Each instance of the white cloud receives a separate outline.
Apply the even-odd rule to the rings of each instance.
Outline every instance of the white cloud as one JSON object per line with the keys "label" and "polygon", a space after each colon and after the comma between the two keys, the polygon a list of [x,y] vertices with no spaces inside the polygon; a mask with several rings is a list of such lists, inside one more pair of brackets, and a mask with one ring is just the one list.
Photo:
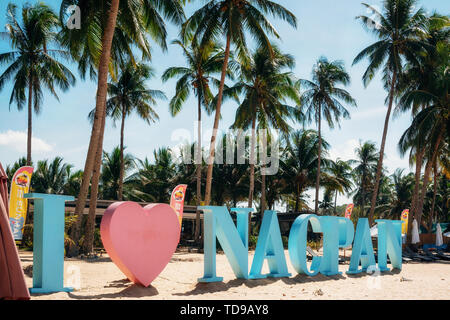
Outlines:
{"label": "white cloud", "polygon": [[[9,130],[3,133],[0,133],[0,146],[4,146],[7,147],[12,148],[19,152],[26,152],[27,144],[27,132]],[[32,152],[49,152],[53,150],[53,146],[52,146],[40,138],[32,137]]]}
{"label": "white cloud", "polygon": [[355,139],[351,139],[346,141],[342,144],[336,146],[332,146],[329,152],[329,158],[335,161],[339,158],[340,159],[346,161],[351,159],[355,159],[355,150],[359,145],[359,141]]}

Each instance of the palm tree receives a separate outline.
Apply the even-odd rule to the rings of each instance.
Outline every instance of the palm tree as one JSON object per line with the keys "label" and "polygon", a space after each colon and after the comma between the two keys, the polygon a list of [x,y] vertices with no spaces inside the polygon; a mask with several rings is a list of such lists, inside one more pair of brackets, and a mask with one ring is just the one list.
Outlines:
{"label": "palm tree", "polygon": [[268,52],[273,56],[273,50],[267,35],[272,35],[279,39],[277,31],[267,19],[265,15],[271,15],[286,21],[291,25],[296,27],[297,23],[294,15],[282,6],[274,2],[267,0],[209,0],[204,6],[196,11],[186,22],[183,26],[182,33],[185,38],[193,33],[193,38],[201,39],[200,45],[204,45],[221,35],[225,35],[226,39],[225,54],[222,69],[219,89],[215,111],[215,117],[209,152],[206,184],[205,197],[205,204],[208,205],[211,199],[211,190],[214,158],[217,132],[221,115],[221,110],[223,95],[232,42],[236,47],[239,57],[244,60],[247,55],[247,44],[245,32],[249,30],[259,46],[265,47]]}
{"label": "palm tree", "polygon": [[409,144],[405,141],[412,141],[417,140],[419,136],[426,146],[425,157],[427,160],[422,187],[422,191],[418,200],[415,215],[416,220],[420,223],[423,207],[423,201],[433,165],[441,152],[445,137],[448,132],[448,127],[449,111],[448,106],[450,103],[448,93],[449,73],[442,67],[440,72],[436,73],[435,84],[429,91],[418,90],[409,93],[408,97],[411,101],[418,100],[429,106],[419,112],[413,120],[412,124],[405,132],[400,141],[400,144]]}
{"label": "palm tree", "polygon": [[334,215],[338,215],[336,210],[338,191],[342,195],[351,191],[353,185],[352,181],[352,169],[349,161],[345,161],[338,159],[335,161],[330,161],[330,166],[328,169],[333,187],[331,189],[335,192]]}
{"label": "palm tree", "polygon": [[372,224],[381,174],[382,174],[384,151],[390,117],[398,83],[398,78],[401,74],[403,70],[404,60],[414,61],[424,45],[419,36],[426,19],[425,18],[423,9],[414,10],[417,0],[384,0],[382,13],[370,5],[362,4],[367,8],[371,10],[380,21],[375,21],[371,18],[362,15],[357,17],[362,21],[365,27],[372,26],[367,29],[373,32],[379,40],[363,50],[354,58],[353,65],[367,57],[369,61],[369,65],[363,76],[364,85],[367,86],[374,77],[376,72],[383,67],[383,79],[385,87],[390,92],[387,99],[388,109],[386,115],[377,168],[374,187],[369,215],[369,222]]}
{"label": "palm tree", "polygon": [[138,171],[127,179],[125,183],[130,185],[130,189],[132,189],[130,197],[133,200],[163,203],[169,203],[170,197],[176,176],[176,164],[171,150],[167,148],[161,148],[154,151],[154,163],[152,163],[147,159],[137,161]]}
{"label": "palm tree", "polygon": [[[291,143],[287,147],[287,158],[285,162],[281,162],[283,171],[289,181],[292,181],[293,190],[293,194],[295,194],[295,207],[294,211],[298,212],[301,200],[302,193],[308,188],[313,187],[318,166],[318,162],[321,161],[322,165],[329,165],[329,160],[325,158],[329,145],[323,138],[322,141],[322,148],[318,149],[319,141],[318,133],[313,130],[305,130],[303,131],[296,131],[292,133]],[[319,157],[319,150],[323,154]]]}
{"label": "palm tree", "polygon": [[[287,99],[293,101],[296,105],[300,105],[299,83],[295,81],[293,73],[283,69],[293,69],[295,65],[294,58],[290,55],[281,53],[278,48],[273,47],[273,56],[264,48],[259,48],[248,61],[241,61],[241,81],[223,92],[225,97],[232,97],[243,94],[244,98],[236,113],[235,121],[232,127],[246,130],[251,126],[250,173],[250,184],[248,202],[248,207],[253,207],[255,172],[255,164],[256,124],[261,129],[266,130],[269,126],[281,131],[287,137],[291,128],[286,120],[300,120],[301,113],[299,108],[290,106],[286,104]],[[261,193],[261,214],[263,214],[265,203],[264,172],[265,162],[261,169],[262,186]],[[263,150],[264,155],[266,150]]]}
{"label": "palm tree", "polygon": [[355,193],[355,197],[360,200],[354,203],[360,202],[360,214],[365,218],[365,205],[366,201],[367,193],[372,184],[374,174],[376,171],[379,155],[375,143],[368,141],[363,144],[362,145],[360,141],[360,146],[355,149],[357,160],[350,160],[350,164],[355,165],[353,172],[355,183],[358,187]]}
{"label": "palm tree", "polygon": [[413,192],[414,184],[414,175],[415,174],[411,173],[404,175],[404,169],[397,169],[392,176],[391,174],[393,191],[390,196],[389,203],[385,211],[381,214],[387,218],[398,220],[400,219],[401,213],[404,209],[408,208],[411,202]]}
{"label": "palm tree", "polygon": [[223,160],[227,156],[225,151],[229,151],[231,144],[234,149],[233,151],[234,159],[233,163],[215,164],[213,170],[213,178],[216,183],[212,189],[212,202],[216,205],[220,206],[226,204],[230,207],[237,207],[238,201],[242,201],[246,199],[246,192],[248,189],[248,166],[245,164],[234,165],[238,160],[238,153],[237,146],[234,142],[234,137],[223,135],[221,139],[221,143],[217,146],[216,154],[221,154]]}
{"label": "palm tree", "polygon": [[58,98],[56,86],[65,91],[76,82],[70,70],[54,57],[59,56],[67,56],[67,52],[62,50],[49,48],[56,36],[55,28],[59,26],[59,20],[51,8],[41,2],[32,6],[27,4],[23,6],[21,16],[22,24],[18,21],[16,4],[10,3],[7,8],[7,17],[6,32],[1,32],[2,36],[10,41],[13,51],[0,54],[0,63],[9,65],[0,77],[0,91],[5,86],[6,82],[12,78],[14,82],[9,104],[16,103],[19,110],[22,110],[27,99],[28,103],[27,165],[31,165],[32,147],[32,121],[33,111],[38,114],[40,112],[43,98],[43,89],[47,88],[54,97]]}
{"label": "palm tree", "polygon": [[[400,154],[404,154],[410,148],[410,161],[415,160],[416,165],[415,186],[412,200],[410,218],[415,217],[419,222],[422,216],[425,194],[432,168],[435,167],[444,138],[445,126],[438,117],[445,117],[446,111],[441,108],[442,114],[433,120],[432,114],[436,115],[437,109],[426,110],[432,105],[448,103],[448,91],[449,37],[449,18],[435,14],[426,21],[426,40],[427,46],[417,60],[407,65],[405,73],[401,79],[402,93],[396,112],[411,110],[414,117],[413,124],[402,137],[399,143]],[[424,182],[419,189],[421,174],[422,163],[426,163],[424,175]],[[406,240],[410,240],[410,231]],[[429,121],[437,121],[436,123]]]}
{"label": "palm tree", "polygon": [[38,193],[53,194],[63,194],[70,175],[71,170],[74,166],[67,164],[63,164],[63,158],[57,157],[49,163],[48,160],[38,161],[36,170],[33,175],[33,191]]}
{"label": "palm tree", "polygon": [[167,99],[163,91],[148,89],[146,81],[154,77],[154,70],[149,66],[143,63],[133,64],[130,60],[122,69],[117,80],[108,84],[108,97],[106,108],[108,116],[112,117],[114,121],[121,120],[120,137],[120,170],[119,187],[117,195],[119,201],[123,200],[124,161],[124,137],[125,119],[135,111],[140,118],[144,120],[149,124],[159,119],[157,114],[151,106],[156,104],[156,99]]}
{"label": "palm tree", "polygon": [[69,168],[67,170],[67,176],[68,176],[66,184],[65,183],[63,194],[67,195],[71,195],[75,197],[77,196],[80,190],[82,178],[83,176],[83,172],[82,170],[78,170],[74,172]]}
{"label": "palm tree", "polygon": [[[209,115],[213,111],[209,109],[209,105],[213,97],[209,83],[220,83],[211,75],[220,72],[223,64],[224,54],[214,42],[207,42],[204,46],[200,46],[196,38],[189,40],[189,44],[184,44],[180,39],[172,42],[178,45],[182,48],[188,67],[172,67],[167,69],[161,78],[164,82],[175,77],[179,78],[176,85],[176,92],[169,105],[172,116],[177,115],[181,110],[192,91],[197,98],[197,112],[198,126],[197,130],[196,173],[197,180],[196,193],[197,206],[201,206],[202,160],[202,148],[201,144],[202,136],[202,128],[201,124],[202,118],[202,106]],[[195,239],[198,240],[200,233],[200,210],[196,212]]]}
{"label": "palm tree", "polygon": [[341,85],[347,86],[350,82],[350,76],[345,70],[343,62],[339,61],[334,61],[330,62],[324,57],[320,57],[313,69],[312,76],[312,81],[302,79],[300,82],[306,89],[302,96],[302,101],[307,109],[305,113],[309,122],[314,121],[318,127],[319,148],[318,155],[319,156],[316,183],[315,208],[315,212],[318,212],[319,200],[319,189],[321,169],[321,160],[322,135],[321,128],[322,116],[325,118],[330,128],[334,128],[334,123],[339,123],[341,117],[348,119],[351,117],[348,111],[342,104],[342,102],[356,107],[356,102],[347,91],[336,86]]}
{"label": "palm tree", "polygon": [[102,199],[109,200],[114,200],[118,198],[119,192],[123,191],[123,185],[121,191],[121,184],[123,183],[121,175],[127,173],[135,167],[134,159],[132,155],[128,154],[124,154],[120,147],[116,147],[110,153],[104,152],[102,169],[101,180],[101,193]]}
{"label": "palm tree", "polygon": [[321,215],[328,215],[332,214],[333,206],[332,199],[333,201],[333,190],[328,188],[325,188],[324,197],[323,196],[323,201],[320,202],[319,208],[322,209]]}
{"label": "palm tree", "polygon": [[75,243],[71,248],[70,255],[76,255],[78,251],[77,244],[79,240],[82,218],[80,214],[84,208],[91,180],[92,179],[90,211],[94,212],[97,197],[103,146],[103,138],[106,115],[107,84],[109,72],[114,77],[114,70],[121,64],[130,59],[134,60],[133,55],[135,46],[142,54],[143,58],[150,58],[150,48],[147,41],[146,33],[150,34],[155,41],[164,49],[167,47],[165,41],[167,34],[164,21],[161,15],[180,26],[185,17],[182,6],[182,0],[168,0],[164,1],[146,0],[112,0],[108,2],[93,0],[62,0],[60,14],[62,21],[67,14],[67,8],[72,5],[77,5],[83,18],[80,30],[64,28],[61,34],[61,42],[68,47],[72,55],[79,63],[79,69],[84,76],[88,71],[91,77],[97,76],[97,91],[95,112],[90,141],[86,159],[82,183],[78,197],[75,212],[78,217],[72,228],[71,237]]}

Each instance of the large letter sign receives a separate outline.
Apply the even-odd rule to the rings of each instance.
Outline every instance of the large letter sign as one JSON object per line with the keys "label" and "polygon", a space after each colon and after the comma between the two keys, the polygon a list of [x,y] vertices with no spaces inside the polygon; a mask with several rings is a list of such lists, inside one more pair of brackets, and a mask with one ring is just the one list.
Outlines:
{"label": "large letter sign", "polygon": [[389,255],[393,268],[402,270],[402,221],[382,220],[376,220],[378,229],[378,267],[382,272],[391,270],[387,266],[387,255]]}
{"label": "large letter sign", "polygon": [[67,292],[74,290],[70,288],[63,287],[64,263],[64,214],[65,202],[74,200],[74,197],[57,195],[41,194],[25,194],[25,198],[30,199],[34,199],[34,220],[33,261],[33,286],[30,290],[31,293],[48,293],[64,291]]}
{"label": "large letter sign", "polygon": [[319,271],[322,257],[313,257],[311,268],[312,271],[309,271],[306,263],[307,259],[306,255],[307,239],[307,232],[308,222],[311,223],[313,232],[318,233],[322,232],[321,225],[318,216],[312,214],[307,215],[301,215],[297,217],[290,231],[288,246],[289,255],[292,263],[296,271],[300,274],[305,274],[311,276],[315,276]]}
{"label": "large letter sign", "polygon": [[[349,274],[354,274],[366,271],[369,266],[374,266],[376,265],[370,233],[369,224],[367,218],[361,218],[358,222],[356,230],[355,239],[353,247],[349,270],[346,272]],[[362,269],[359,269],[360,261],[361,263]]]}
{"label": "large letter sign", "polygon": [[218,282],[224,279],[216,276],[216,237],[221,245],[237,278],[244,279],[248,279],[248,214],[254,209],[231,209],[237,213],[237,228],[236,228],[226,207],[221,207],[203,206],[198,208],[204,212],[205,235],[204,240],[204,275],[198,282]]}
{"label": "large letter sign", "polygon": [[[127,277],[131,281],[146,287],[162,272],[171,259],[180,239],[180,224],[175,210],[167,204],[151,204],[143,208],[139,204],[132,202],[117,202],[108,207],[104,214],[100,228],[103,244],[110,258]],[[249,208],[235,208],[230,210],[236,213],[236,225],[226,207],[202,206],[197,209],[204,211],[204,276],[198,282],[218,282],[224,279],[216,275],[216,240],[221,245],[236,277],[240,279],[259,279],[269,277],[290,277],[288,270],[277,214],[274,210],[265,211],[250,272],[248,266],[248,216],[255,209]],[[292,226],[289,234],[288,251],[293,268],[300,274],[314,276],[320,273],[327,276],[339,274],[339,249],[353,246],[348,275],[370,270],[377,267],[374,255],[368,220],[364,218],[359,219],[355,233],[352,220],[342,217],[319,216],[312,214],[305,214],[297,217]],[[67,196],[42,194],[26,194],[25,198],[34,200],[35,217],[34,222],[33,286],[30,293],[46,293],[74,290],[64,286],[64,203],[75,198]],[[378,224],[378,271],[388,271],[387,256],[389,256],[393,268],[402,269],[402,221],[376,220]],[[308,269],[306,254],[308,229],[310,224],[313,233],[323,233],[323,256],[314,256]],[[268,263],[269,274],[261,273],[265,259]]]}
{"label": "large letter sign", "polygon": [[[256,249],[250,273],[250,279],[259,279],[269,277],[288,277],[291,275],[288,271],[284,251],[279,225],[276,211],[265,211],[261,227]],[[261,274],[261,270],[265,259],[268,259],[270,274],[264,275]]]}
{"label": "large letter sign", "polygon": [[320,267],[320,273],[329,276],[334,275],[341,274],[338,269],[339,261],[339,222],[338,217],[324,216],[319,219],[322,227],[323,237],[323,256]]}

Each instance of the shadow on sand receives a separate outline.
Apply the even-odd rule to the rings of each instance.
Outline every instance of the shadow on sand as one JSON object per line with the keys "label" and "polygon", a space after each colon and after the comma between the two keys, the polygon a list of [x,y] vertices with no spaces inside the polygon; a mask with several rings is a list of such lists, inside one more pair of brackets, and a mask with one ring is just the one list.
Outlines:
{"label": "shadow on sand", "polygon": [[298,275],[294,277],[288,278],[270,278],[254,280],[236,279],[225,282],[201,283],[196,283],[195,288],[190,291],[183,293],[175,293],[174,296],[186,296],[199,295],[207,293],[224,292],[229,290],[233,288],[239,287],[243,285],[249,288],[255,288],[268,285],[279,282],[282,282],[289,285],[293,285],[301,283],[316,282],[320,282],[333,281],[345,279],[344,275],[326,276],[320,274],[314,277],[310,277],[305,275]]}
{"label": "shadow on sand", "polygon": [[94,295],[79,295],[73,292],[69,293],[68,292],[68,296],[73,299],[91,300],[96,299],[109,299],[122,298],[120,297],[127,298],[139,298],[155,296],[159,294],[158,290],[154,287],[150,286],[146,288],[136,284],[129,286],[125,285],[130,282],[127,280],[119,280],[114,282],[110,285],[104,287],[109,288],[114,287],[118,288],[122,287],[126,287],[125,289],[119,292],[115,293],[109,293]]}

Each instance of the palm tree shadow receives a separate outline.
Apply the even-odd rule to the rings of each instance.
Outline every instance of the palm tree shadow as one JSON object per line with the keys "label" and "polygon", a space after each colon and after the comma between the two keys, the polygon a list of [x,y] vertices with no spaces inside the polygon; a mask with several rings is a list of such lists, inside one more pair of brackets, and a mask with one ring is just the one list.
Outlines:
{"label": "palm tree shadow", "polygon": [[[72,292],[68,293],[69,297],[73,299],[91,300],[94,299],[103,299],[128,298],[139,298],[155,296],[159,294],[158,290],[154,286],[145,287],[135,284],[132,285],[119,292],[95,295],[78,295]],[[124,280],[120,280],[113,283],[119,283],[124,282]],[[120,287],[119,285],[115,287]]]}

